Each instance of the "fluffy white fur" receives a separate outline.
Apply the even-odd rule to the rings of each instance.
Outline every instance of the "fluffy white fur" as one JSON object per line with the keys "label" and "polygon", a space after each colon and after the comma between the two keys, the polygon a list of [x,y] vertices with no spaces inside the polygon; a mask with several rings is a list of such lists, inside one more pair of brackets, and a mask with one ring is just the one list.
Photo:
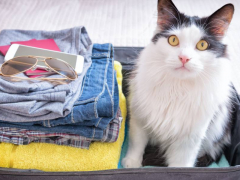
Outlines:
{"label": "fluffy white fur", "polygon": [[[229,86],[231,78],[230,60],[225,58],[217,58],[213,52],[207,51],[200,51],[196,49],[196,45],[201,39],[204,32],[198,26],[192,25],[191,26],[173,30],[169,33],[175,35],[179,38],[180,45],[175,47],[169,44],[167,38],[160,37],[155,45],[152,41],[142,52],[138,60],[135,76],[130,83],[130,97],[129,101],[130,109],[130,115],[129,146],[127,154],[122,163],[123,167],[132,168],[140,167],[142,162],[144,150],[148,142],[158,145],[165,151],[164,156],[169,167],[190,167],[194,166],[197,156],[200,156],[207,152],[214,158],[221,150],[221,146],[213,151],[211,149],[213,142],[218,140],[221,136],[226,125],[226,118],[228,114],[227,108],[230,102],[231,91]],[[177,57],[182,54],[192,58],[189,62],[185,64],[187,69],[176,69],[182,66],[182,62]],[[220,115],[212,121],[217,111]],[[229,137],[224,140],[229,143]]]}

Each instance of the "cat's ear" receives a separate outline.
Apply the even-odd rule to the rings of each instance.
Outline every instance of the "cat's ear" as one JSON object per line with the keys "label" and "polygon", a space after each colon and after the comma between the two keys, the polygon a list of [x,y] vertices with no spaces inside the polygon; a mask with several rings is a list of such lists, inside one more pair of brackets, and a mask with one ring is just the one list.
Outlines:
{"label": "cat's ear", "polygon": [[172,25],[178,23],[180,17],[179,16],[180,14],[178,10],[171,0],[158,0],[158,18],[157,23],[159,27],[163,29]]}
{"label": "cat's ear", "polygon": [[219,39],[221,39],[225,34],[228,28],[233,16],[234,10],[234,6],[231,4],[227,4],[212,14],[208,19],[208,24],[207,29],[209,29],[209,31]]}

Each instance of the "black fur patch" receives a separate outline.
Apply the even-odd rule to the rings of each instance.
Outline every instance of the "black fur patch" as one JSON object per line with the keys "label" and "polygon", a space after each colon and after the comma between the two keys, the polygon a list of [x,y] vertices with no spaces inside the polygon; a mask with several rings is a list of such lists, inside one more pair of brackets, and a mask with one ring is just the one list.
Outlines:
{"label": "black fur patch", "polygon": [[144,152],[142,164],[144,166],[160,166],[165,167],[167,166],[165,158],[163,156],[164,152],[162,152],[159,146],[155,146],[149,145],[145,148],[145,154]]}
{"label": "black fur patch", "polygon": [[153,36],[152,41],[152,42],[156,43],[157,42],[159,38],[163,37],[168,38],[168,34],[167,36],[166,34],[162,32],[163,33],[157,33],[157,34]]}
{"label": "black fur patch", "polygon": [[206,154],[207,155],[201,156],[203,157],[198,158],[195,166],[198,167],[206,167],[212,164],[214,161],[211,157],[212,156],[210,156]]}

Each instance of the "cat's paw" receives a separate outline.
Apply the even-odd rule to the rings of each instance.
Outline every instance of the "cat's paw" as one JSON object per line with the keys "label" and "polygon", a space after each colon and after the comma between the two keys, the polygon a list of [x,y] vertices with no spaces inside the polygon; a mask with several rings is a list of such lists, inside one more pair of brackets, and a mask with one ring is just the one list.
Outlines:
{"label": "cat's paw", "polygon": [[126,157],[121,161],[123,162],[121,162],[123,167],[126,168],[138,168],[142,166],[141,160],[137,160],[127,157]]}

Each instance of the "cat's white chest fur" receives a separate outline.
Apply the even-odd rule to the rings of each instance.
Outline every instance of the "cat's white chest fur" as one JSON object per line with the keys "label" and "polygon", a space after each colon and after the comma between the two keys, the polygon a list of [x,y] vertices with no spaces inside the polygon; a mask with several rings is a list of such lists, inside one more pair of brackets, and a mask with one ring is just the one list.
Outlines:
{"label": "cat's white chest fur", "polygon": [[[158,67],[156,63],[155,67],[149,64],[151,61],[148,55],[148,59],[140,59],[138,63],[147,63],[140,68],[131,87],[132,97],[130,104],[132,109],[136,110],[136,117],[148,131],[150,137],[155,136],[154,139],[159,139],[162,143],[171,139],[197,134],[201,131],[205,132],[207,127],[218,107],[218,105],[228,101],[229,93],[230,93],[228,83],[229,83],[227,67],[224,67],[224,74],[222,74],[220,69],[212,74],[208,81],[205,81],[201,79],[187,80],[179,80],[158,71]],[[149,71],[150,67],[151,66],[151,70],[158,73],[154,75]],[[215,81],[216,77],[223,80],[220,82]],[[141,58],[145,58],[144,51]],[[145,52],[149,54],[148,50]],[[218,76],[224,76],[221,78]]]}
{"label": "cat's white chest fur", "polygon": [[[145,134],[147,136],[146,141],[149,141],[154,144],[160,145],[162,150],[166,150],[165,155],[168,159],[169,166],[185,166],[192,167],[196,157],[199,152],[202,141],[206,136],[214,137],[218,137],[223,130],[226,124],[219,122],[220,128],[208,135],[206,133],[208,127],[213,118],[214,114],[218,111],[220,104],[228,104],[231,93],[229,85],[230,79],[230,64],[228,59],[222,58],[218,60],[223,62],[216,70],[209,72],[205,77],[183,80],[171,76],[167,71],[163,71],[161,67],[165,67],[160,62],[156,62],[157,59],[153,52],[157,50],[150,44],[141,54],[136,75],[130,83],[130,111],[131,117],[130,126],[138,126],[138,128],[132,128],[130,134],[136,136],[139,134],[139,142],[144,140],[141,134]],[[192,148],[192,154],[188,158],[188,154],[183,155]],[[179,158],[179,153],[173,153],[175,152],[182,152],[182,158]],[[141,128],[141,132],[136,132],[140,130]]]}

